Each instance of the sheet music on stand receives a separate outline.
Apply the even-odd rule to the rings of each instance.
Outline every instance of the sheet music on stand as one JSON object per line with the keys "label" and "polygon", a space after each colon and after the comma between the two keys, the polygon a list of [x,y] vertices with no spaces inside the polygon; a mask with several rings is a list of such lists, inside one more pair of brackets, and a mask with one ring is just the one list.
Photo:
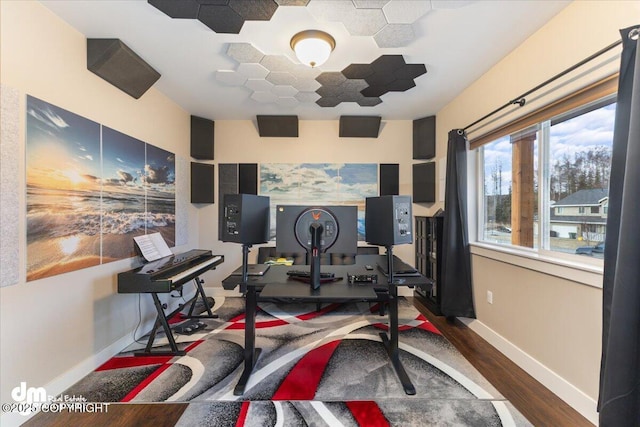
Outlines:
{"label": "sheet music on stand", "polygon": [[164,257],[173,255],[166,242],[159,232],[134,237],[135,242],[139,248],[143,256],[147,262],[154,261]]}

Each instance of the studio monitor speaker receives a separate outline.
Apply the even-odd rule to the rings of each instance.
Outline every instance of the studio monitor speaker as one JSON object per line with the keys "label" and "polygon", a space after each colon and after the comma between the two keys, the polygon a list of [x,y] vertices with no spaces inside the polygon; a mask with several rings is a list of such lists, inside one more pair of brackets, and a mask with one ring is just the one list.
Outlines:
{"label": "studio monitor speaker", "polygon": [[365,203],[365,239],[367,243],[384,246],[412,243],[412,202],[410,196],[395,195],[393,196],[367,197]]}
{"label": "studio monitor speaker", "polygon": [[413,121],[413,159],[430,159],[436,156],[436,116],[431,116],[419,119]]}
{"label": "studio monitor speaker", "polygon": [[339,137],[378,138],[381,121],[381,116],[341,116],[339,124]]}
{"label": "studio monitor speaker", "polygon": [[190,151],[191,157],[203,160],[214,160],[214,135],[215,125],[214,121],[208,119],[195,116],[191,116],[191,134],[190,143],[191,141]]}
{"label": "studio monitor speaker", "polygon": [[222,235],[222,241],[253,245],[252,244],[266,243],[269,239],[270,214],[269,203],[270,197],[245,194],[228,194],[224,196],[224,211],[223,228],[220,234]]}
{"label": "studio monitor speaker", "polygon": [[257,120],[260,137],[299,137],[298,122],[298,117],[295,115],[258,115]]}
{"label": "studio monitor speaker", "polygon": [[160,77],[161,75],[119,39],[87,39],[87,69],[136,99],[140,98]]}

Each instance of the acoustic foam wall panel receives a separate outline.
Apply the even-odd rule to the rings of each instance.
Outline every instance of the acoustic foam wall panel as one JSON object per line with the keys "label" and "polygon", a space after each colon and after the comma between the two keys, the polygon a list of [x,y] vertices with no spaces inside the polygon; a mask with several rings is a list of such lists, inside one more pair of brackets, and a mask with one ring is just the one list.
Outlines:
{"label": "acoustic foam wall panel", "polygon": [[378,138],[381,121],[381,116],[340,116],[339,127],[339,137]]}
{"label": "acoustic foam wall panel", "polygon": [[185,157],[176,154],[175,159],[175,169],[176,167],[175,178],[175,246],[181,246],[189,243],[189,214],[190,192],[190,161]]}
{"label": "acoustic foam wall panel", "polygon": [[160,77],[159,73],[119,39],[87,39],[87,69],[136,99],[140,98]]}
{"label": "acoustic foam wall panel", "polygon": [[420,159],[425,160],[435,157],[436,151],[436,116],[431,116],[419,119],[413,121],[413,159]]}
{"label": "acoustic foam wall panel", "polygon": [[201,160],[214,160],[214,135],[215,125],[214,121],[208,119],[195,116],[191,116],[191,142],[190,149],[191,157]]}
{"label": "acoustic foam wall panel", "polygon": [[0,246],[0,287],[19,284],[20,238],[20,233],[24,231],[18,226],[18,217],[23,212],[20,206],[20,170],[21,153],[20,146],[21,142],[20,133],[20,90],[3,84],[0,87],[0,224],[1,235]]}
{"label": "acoustic foam wall panel", "polygon": [[258,115],[257,120],[260,137],[299,137],[298,122],[298,117],[295,115]]}
{"label": "acoustic foam wall panel", "polygon": [[399,195],[399,164],[380,164],[379,176],[380,188],[379,190],[380,196],[395,195]]}
{"label": "acoustic foam wall panel", "polygon": [[218,186],[219,203],[218,226],[218,239],[222,240],[222,235],[224,215],[224,205],[223,201],[226,194],[235,194],[239,193],[238,184],[239,179],[238,176],[238,164],[218,164],[219,173]]}
{"label": "acoustic foam wall panel", "polygon": [[238,164],[238,193],[242,194],[246,194],[257,195],[258,189],[258,171],[257,164]]}
{"label": "acoustic foam wall panel", "polygon": [[435,162],[429,162],[427,163],[423,163],[413,164],[413,203],[432,203],[436,201],[436,173]]}
{"label": "acoustic foam wall panel", "polygon": [[191,162],[191,203],[214,203],[214,186],[215,174],[214,165],[210,164]]}

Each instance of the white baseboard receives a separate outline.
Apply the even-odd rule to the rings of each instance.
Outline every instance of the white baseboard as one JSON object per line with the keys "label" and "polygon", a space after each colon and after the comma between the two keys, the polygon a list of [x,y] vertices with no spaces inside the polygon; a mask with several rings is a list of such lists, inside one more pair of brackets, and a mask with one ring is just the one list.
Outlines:
{"label": "white baseboard", "polygon": [[[127,334],[98,353],[85,359],[85,360],[78,364],[68,371],[57,377],[43,386],[49,396],[57,396],[100,366],[125,348],[133,342],[132,334]],[[4,413],[0,418],[0,425],[7,427],[19,426],[36,414],[22,415],[18,413]]]}
{"label": "white baseboard", "polygon": [[490,328],[480,321],[471,319],[459,318],[462,322],[501,352],[538,381],[563,400],[597,427],[598,423],[597,402],[563,378],[519,348],[502,336]]}

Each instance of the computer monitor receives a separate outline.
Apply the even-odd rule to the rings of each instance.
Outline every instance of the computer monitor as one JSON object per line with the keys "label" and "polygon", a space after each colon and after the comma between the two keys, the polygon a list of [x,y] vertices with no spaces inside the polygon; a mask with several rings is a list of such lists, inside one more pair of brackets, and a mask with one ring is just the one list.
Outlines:
{"label": "computer monitor", "polygon": [[357,206],[328,206],[276,205],[276,252],[296,252],[307,251],[311,250],[312,238],[310,228],[313,223],[322,225],[322,230],[320,244],[322,253],[356,253],[358,237],[357,222]]}
{"label": "computer monitor", "polygon": [[298,252],[302,249],[307,252],[307,259],[310,266],[309,282],[313,290],[318,290],[321,282],[320,263],[320,253],[357,253],[357,206],[301,206],[279,205],[276,208],[276,252]]}

